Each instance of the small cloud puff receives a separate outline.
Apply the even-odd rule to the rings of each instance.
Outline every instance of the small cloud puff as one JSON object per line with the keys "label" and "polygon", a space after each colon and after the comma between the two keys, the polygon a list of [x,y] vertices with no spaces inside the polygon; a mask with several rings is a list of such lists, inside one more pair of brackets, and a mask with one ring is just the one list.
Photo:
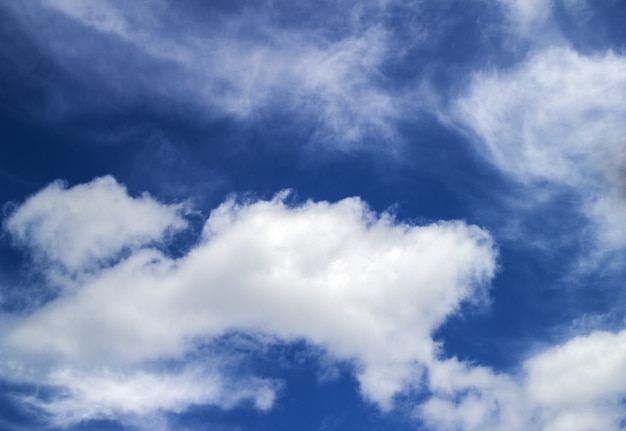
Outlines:
{"label": "small cloud puff", "polygon": [[106,264],[107,260],[114,257],[124,249],[134,249],[163,240],[168,233],[183,229],[188,225],[183,217],[185,205],[163,205],[147,194],[134,198],[128,196],[126,188],[109,175],[68,189],[61,181],[55,181],[19,206],[6,220],[5,226],[17,245],[24,247],[44,265],[60,265],[62,269],[71,273],[93,269]]}

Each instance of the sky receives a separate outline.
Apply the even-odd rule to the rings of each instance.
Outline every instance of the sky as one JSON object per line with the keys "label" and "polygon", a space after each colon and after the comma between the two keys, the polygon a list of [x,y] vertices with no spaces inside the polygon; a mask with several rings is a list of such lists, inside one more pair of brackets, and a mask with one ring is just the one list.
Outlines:
{"label": "sky", "polygon": [[5,0],[0,9],[0,430],[313,431],[356,430],[475,431],[614,431],[626,429],[626,53],[626,4],[620,1],[552,0],[413,0],[229,1]]}

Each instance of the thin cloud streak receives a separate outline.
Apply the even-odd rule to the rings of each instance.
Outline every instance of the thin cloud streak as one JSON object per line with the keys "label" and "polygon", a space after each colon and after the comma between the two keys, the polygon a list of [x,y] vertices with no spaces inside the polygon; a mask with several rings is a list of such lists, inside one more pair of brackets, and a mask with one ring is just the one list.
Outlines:
{"label": "thin cloud streak", "polygon": [[[275,22],[271,10],[246,10],[238,16],[217,13],[203,21],[190,12],[177,14],[168,3],[132,4],[109,1],[88,4],[69,0],[49,0],[37,5],[15,6],[14,13],[26,22],[46,21],[29,30],[42,47],[50,52],[55,60],[82,81],[100,81],[108,93],[121,100],[157,96],[195,107],[205,116],[214,117],[228,116],[243,120],[263,119],[269,113],[296,113],[302,122],[314,125],[313,140],[335,149],[347,150],[360,146],[374,136],[392,145],[397,139],[395,123],[414,116],[420,104],[416,100],[419,86],[397,89],[382,71],[382,66],[402,53],[392,29],[384,24],[385,6],[360,7],[356,4],[348,3],[328,12],[330,21],[339,13],[349,23],[342,28],[319,27],[287,28]],[[93,62],[92,53],[101,45],[110,46],[106,62]],[[97,97],[87,101],[60,102],[58,106],[93,104]],[[69,40],[78,38],[77,47],[68,50]],[[169,23],[169,16],[175,16],[178,24],[173,28]],[[419,37],[410,44],[420,44],[422,36],[414,32]],[[67,27],[64,32],[57,32],[59,26]],[[145,64],[153,69],[146,74]]]}

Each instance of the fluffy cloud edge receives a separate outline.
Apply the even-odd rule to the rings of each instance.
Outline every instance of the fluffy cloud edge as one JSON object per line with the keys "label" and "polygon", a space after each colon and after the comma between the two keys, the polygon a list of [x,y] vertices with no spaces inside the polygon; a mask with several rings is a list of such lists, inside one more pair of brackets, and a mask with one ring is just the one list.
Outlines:
{"label": "fluffy cloud edge", "polygon": [[461,429],[465,431],[533,430],[550,431],[591,431],[599,429],[614,431],[622,430],[625,417],[623,408],[626,385],[623,375],[626,371],[626,352],[623,341],[626,336],[626,331],[616,332],[597,331],[584,335],[580,335],[536,354],[524,361],[518,374],[498,374],[485,367],[472,366],[453,358],[435,363],[431,368],[430,387],[433,395],[423,404],[416,408],[415,415],[426,424],[436,430]]}
{"label": "fluffy cloud edge", "polygon": [[524,61],[506,70],[479,71],[473,74],[467,87],[451,105],[451,122],[462,128],[481,157],[494,166],[505,176],[515,181],[528,191],[530,202],[539,203],[561,193],[570,193],[574,198],[572,210],[587,226],[582,232],[592,245],[592,250],[586,252],[584,262],[578,262],[572,270],[585,272],[605,262],[607,257],[621,251],[626,243],[624,231],[626,201],[624,191],[624,171],[626,132],[622,119],[626,113],[626,104],[621,96],[626,90],[626,56],[609,51],[584,55],[567,46],[538,49],[530,52]]}
{"label": "fluffy cloud edge", "polygon": [[109,261],[125,249],[132,250],[151,245],[166,239],[168,235],[186,228],[187,223],[183,216],[187,210],[186,204],[164,205],[145,193],[137,198],[130,197],[125,187],[110,176],[104,176],[85,184],[80,184],[70,188],[62,181],[55,181],[14,209],[4,223],[4,227],[18,246],[26,248],[31,256],[44,265],[57,265],[64,271],[74,274],[109,266]]}
{"label": "fluffy cloud edge", "polygon": [[[98,257],[107,263],[74,282],[74,288],[25,316],[10,316],[12,323],[3,335],[9,362],[45,382],[69,385],[70,393],[80,395],[85,391],[78,378],[66,378],[81,369],[85,380],[104,378],[100,370],[112,367],[111,392],[132,394],[134,386],[119,386],[113,376],[127,374],[140,385],[151,381],[149,375],[129,374],[148,363],[164,359],[179,360],[197,348],[197,344],[233,330],[265,334],[286,341],[302,339],[325,350],[334,359],[354,361],[363,396],[383,409],[392,408],[394,396],[409,385],[419,384],[420,369],[431,360],[438,347],[430,334],[464,302],[485,299],[485,290],[495,271],[496,250],[488,232],[461,222],[441,222],[421,227],[400,223],[389,214],[375,214],[360,199],[350,198],[334,203],[308,201],[298,205],[286,205],[284,192],[269,201],[244,202],[227,201],[212,212],[205,226],[202,241],[181,258],[171,258],[143,243],[120,261],[108,261],[104,251]],[[68,189],[58,186],[45,189],[25,202],[26,213],[19,206],[14,214],[55,214],[61,221],[53,230],[69,237],[57,250],[47,241],[49,229],[37,229],[32,223],[50,224],[48,218],[14,218],[11,232],[20,232],[16,220],[23,220],[30,228],[29,246],[43,248],[48,255],[60,261],[99,244],[101,228],[94,224],[95,235],[84,235],[84,228],[94,221],[90,206],[83,204],[112,189],[124,196],[117,201],[132,209],[136,203],[144,204],[146,197],[132,198],[111,177]],[[46,405],[61,418],[72,418],[72,404],[80,418],[118,408],[112,399],[105,400],[103,409],[82,405],[73,397]],[[140,224],[144,221],[113,210],[120,220],[105,220],[118,230],[117,246],[103,249],[112,254],[136,237],[136,230],[119,228],[119,223]],[[149,200],[171,218],[171,224],[179,222],[176,208]],[[183,401],[167,402],[150,404],[156,409],[179,409]],[[75,205],[85,212],[66,212],[66,197]],[[48,194],[53,190],[59,208],[49,208]],[[259,408],[268,408],[267,395],[256,402]],[[167,226],[151,231],[158,239]],[[72,241],[72,233],[80,234],[81,242]],[[207,395],[207,402],[218,402]]]}

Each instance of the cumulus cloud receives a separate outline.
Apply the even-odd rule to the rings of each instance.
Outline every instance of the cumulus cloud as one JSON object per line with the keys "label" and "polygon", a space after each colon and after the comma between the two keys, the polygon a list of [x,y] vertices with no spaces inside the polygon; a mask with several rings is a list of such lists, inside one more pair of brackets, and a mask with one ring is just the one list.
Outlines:
{"label": "cumulus cloud", "polygon": [[622,96],[626,91],[626,58],[611,52],[586,56],[567,48],[550,48],[532,53],[523,63],[509,70],[484,71],[475,74],[465,94],[456,101],[454,109],[457,120],[474,134],[476,147],[482,155],[505,173],[530,186],[545,182],[571,188],[582,197],[581,211],[595,222],[602,245],[610,249],[623,246],[626,241],[626,235],[621,227],[625,222],[624,165],[626,146],[626,128],[623,121],[626,105]]}
{"label": "cumulus cloud", "polygon": [[[190,389],[188,398],[173,392],[161,399],[159,386],[154,389],[155,398],[135,405],[115,397],[119,394],[133,398],[137,388],[148,387],[157,380],[182,379],[185,387],[204,382],[187,374],[156,377],[146,374],[131,374],[146,364],[165,359],[180,362],[200,345],[232,331],[267,335],[284,341],[304,340],[325,350],[332,358],[353,362],[363,396],[385,409],[392,407],[393,396],[409,386],[418,386],[423,368],[436,356],[437,346],[431,333],[465,301],[481,301],[486,297],[485,288],[494,274],[496,251],[487,232],[461,222],[441,222],[425,226],[402,224],[388,214],[374,214],[358,197],[335,202],[308,202],[293,207],[285,204],[285,192],[268,201],[239,202],[231,198],[213,211],[206,222],[200,243],[182,257],[174,259],[150,247],[134,248],[126,258],[84,275],[75,289],[49,302],[26,316],[3,316],[7,322],[3,343],[7,353],[4,365],[16,378],[26,376],[69,388],[69,399],[48,403],[46,409],[65,420],[88,417],[91,412],[118,411],[122,405],[131,413],[160,409],[177,411],[191,403],[221,403],[220,389]],[[38,251],[75,265],[90,263],[74,257],[94,249],[102,262],[121,247],[143,237],[143,218],[129,216],[133,210],[143,211],[145,205],[158,207],[157,213],[170,215],[170,228],[180,224],[176,209],[145,197],[132,198],[110,177],[68,189],[53,184],[25,202],[9,220],[10,232],[29,232],[29,245]],[[93,221],[89,201],[113,193],[121,208],[120,217],[108,221],[119,232],[113,246],[101,247],[103,235],[109,231]],[[225,399],[254,398],[258,407],[267,408],[271,405],[270,389],[238,390]],[[101,408],[95,406],[102,395],[84,393],[88,379],[102,379],[102,385],[109,388]],[[146,232],[157,239],[168,226],[157,224]],[[26,217],[21,214],[41,214],[51,211],[54,230],[45,217]],[[57,248],[55,234],[71,238]],[[58,208],[48,200],[51,192],[55,194]],[[75,204],[76,211],[66,211],[67,201]],[[114,374],[101,372],[110,368]],[[86,377],[72,377],[89,372]]]}
{"label": "cumulus cloud", "polygon": [[28,249],[45,265],[60,264],[64,270],[71,272],[88,269],[104,264],[124,249],[132,249],[163,240],[167,233],[185,228],[187,224],[183,217],[184,205],[162,205],[147,194],[135,199],[128,196],[126,189],[108,176],[69,189],[60,181],[54,182],[19,206],[6,221],[5,226],[17,244]]}
{"label": "cumulus cloud", "polygon": [[486,430],[591,431],[600,429],[615,431],[623,429],[624,414],[623,402],[626,391],[623,375],[626,371],[626,352],[624,340],[626,331],[616,333],[596,332],[574,338],[531,357],[523,363],[519,374],[497,374],[485,367],[474,366],[452,359],[435,361],[430,367],[429,387],[433,395],[416,409],[416,416],[432,430]]}
{"label": "cumulus cloud", "polygon": [[563,345],[555,347],[542,354],[527,361],[525,365],[528,375],[527,388],[530,400],[533,404],[544,406],[541,419],[547,423],[546,429],[562,430],[569,429],[581,430],[596,429],[600,426],[603,429],[620,429],[620,421],[624,419],[623,400],[626,390],[624,375],[626,371],[626,332],[613,333],[597,331],[585,336],[576,337]]}
{"label": "cumulus cloud", "polygon": [[502,374],[497,374],[488,368],[464,363],[455,358],[444,360],[436,360],[430,365],[428,384],[431,394],[430,398],[416,409],[416,416],[433,430],[461,430],[465,431],[482,430],[530,430],[529,423],[524,406],[525,400],[517,378]]}

